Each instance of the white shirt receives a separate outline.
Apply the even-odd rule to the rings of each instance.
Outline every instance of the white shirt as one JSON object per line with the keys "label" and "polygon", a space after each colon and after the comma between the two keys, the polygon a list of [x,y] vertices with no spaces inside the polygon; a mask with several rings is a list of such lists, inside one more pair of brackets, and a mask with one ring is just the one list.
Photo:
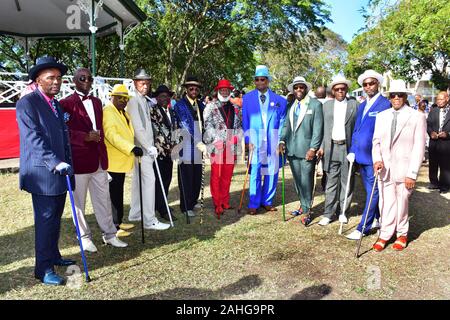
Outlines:
{"label": "white shirt", "polygon": [[269,103],[269,94],[268,89],[264,94],[265,95],[266,99],[264,105],[262,102],[260,98],[263,94],[259,90],[258,93],[258,98],[260,105],[262,120],[265,128],[267,128],[267,119]]}
{"label": "white shirt", "polygon": [[332,134],[332,140],[346,140],[345,125],[345,121],[347,110],[347,99],[342,100],[344,101],[339,102],[339,101],[335,99],[334,104],[334,118]]}
{"label": "white shirt", "polygon": [[363,119],[367,113],[378,98],[378,97],[382,94],[378,93],[373,97],[371,99],[367,98],[367,102],[363,112]]}
{"label": "white shirt", "polygon": [[93,130],[97,131],[95,114],[93,104],[91,99],[85,99],[83,102],[82,97],[85,96],[85,95],[77,90],[75,90],[83,104],[88,115],[93,125]]}

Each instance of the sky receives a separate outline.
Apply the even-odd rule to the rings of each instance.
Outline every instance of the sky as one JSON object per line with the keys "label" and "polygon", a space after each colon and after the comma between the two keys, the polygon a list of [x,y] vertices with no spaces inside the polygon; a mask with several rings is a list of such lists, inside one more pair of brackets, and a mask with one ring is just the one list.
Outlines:
{"label": "sky", "polygon": [[358,30],[364,26],[364,19],[359,11],[363,6],[367,6],[368,0],[325,0],[325,2],[331,6],[331,17],[334,23],[328,23],[326,26],[330,29],[336,33],[341,35],[345,41],[349,43],[352,41],[354,34],[356,34]]}

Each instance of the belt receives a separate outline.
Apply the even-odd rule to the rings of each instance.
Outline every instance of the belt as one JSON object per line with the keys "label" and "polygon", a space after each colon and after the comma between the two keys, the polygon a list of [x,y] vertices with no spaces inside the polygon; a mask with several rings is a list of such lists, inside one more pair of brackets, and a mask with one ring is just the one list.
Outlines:
{"label": "belt", "polygon": [[342,145],[346,144],[346,140],[332,140],[332,142],[333,144]]}

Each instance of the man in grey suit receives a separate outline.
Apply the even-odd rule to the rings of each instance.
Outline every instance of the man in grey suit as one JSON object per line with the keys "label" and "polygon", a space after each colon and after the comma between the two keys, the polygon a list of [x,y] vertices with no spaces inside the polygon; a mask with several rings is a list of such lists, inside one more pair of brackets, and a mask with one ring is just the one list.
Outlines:
{"label": "man in grey suit", "polygon": [[[357,111],[359,105],[356,100],[347,100],[346,96],[351,82],[342,76],[336,76],[330,85],[332,89],[335,99],[325,103],[323,108],[324,118],[324,136],[321,147],[318,153],[319,157],[323,156],[324,164],[324,170],[327,174],[327,181],[325,193],[325,209],[323,217],[318,225],[324,226],[330,223],[339,205],[341,211],[345,211],[344,204],[346,185],[348,177],[349,164],[347,160],[347,155],[351,146],[352,136],[356,119]],[[354,181],[352,177],[351,180],[348,193],[347,207],[351,200],[353,191]]]}
{"label": "man in grey suit", "polygon": [[312,98],[307,95],[313,86],[302,77],[296,77],[292,83],[288,87],[289,91],[294,94],[295,100],[288,107],[287,117],[281,130],[279,148],[279,152],[287,154],[294,179],[297,192],[301,205],[301,210],[294,211],[293,215],[300,215],[302,224],[306,226],[311,222],[310,212],[313,194],[314,167],[315,167],[316,154],[322,142],[323,134],[323,117],[322,104],[316,99]]}

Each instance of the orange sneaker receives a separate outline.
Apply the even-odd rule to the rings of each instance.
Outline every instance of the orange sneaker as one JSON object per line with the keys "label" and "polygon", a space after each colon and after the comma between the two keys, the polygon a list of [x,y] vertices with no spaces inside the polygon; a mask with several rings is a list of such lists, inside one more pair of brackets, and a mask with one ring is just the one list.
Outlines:
{"label": "orange sneaker", "polygon": [[386,246],[387,240],[384,240],[380,238],[378,238],[376,242],[373,246],[373,249],[377,252],[382,252],[380,251],[384,250],[385,246]]}
{"label": "orange sneaker", "polygon": [[394,250],[401,251],[406,248],[407,244],[407,237],[405,236],[401,236],[397,238],[397,239],[392,247]]}

